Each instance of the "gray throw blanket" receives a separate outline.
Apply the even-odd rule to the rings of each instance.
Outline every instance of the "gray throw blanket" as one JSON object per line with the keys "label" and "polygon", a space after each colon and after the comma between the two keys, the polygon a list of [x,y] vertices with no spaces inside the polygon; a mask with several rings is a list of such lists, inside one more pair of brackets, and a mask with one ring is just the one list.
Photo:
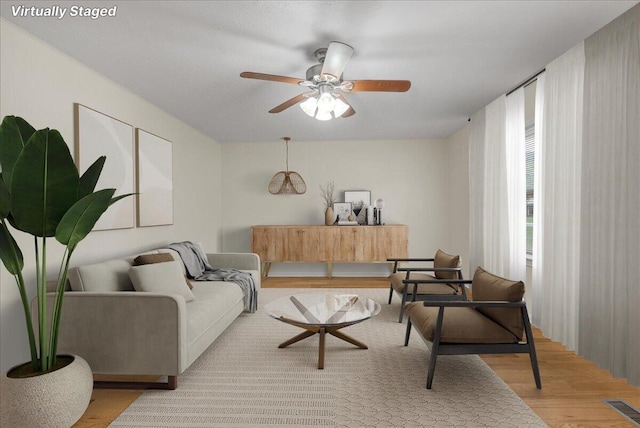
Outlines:
{"label": "gray throw blanket", "polygon": [[178,252],[185,266],[189,276],[197,281],[226,281],[233,282],[239,285],[243,291],[245,311],[253,313],[257,311],[257,292],[253,278],[251,274],[234,269],[228,268],[215,269],[209,265],[206,255],[201,251],[200,247],[189,241],[183,241],[185,242],[173,243],[164,247]]}

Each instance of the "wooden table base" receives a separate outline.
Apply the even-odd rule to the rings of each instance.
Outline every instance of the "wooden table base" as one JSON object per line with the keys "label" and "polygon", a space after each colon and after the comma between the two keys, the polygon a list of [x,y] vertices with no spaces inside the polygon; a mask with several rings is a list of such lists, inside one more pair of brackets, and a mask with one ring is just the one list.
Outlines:
{"label": "wooden table base", "polygon": [[337,330],[353,324],[327,327],[312,326],[299,324],[292,324],[307,330],[280,344],[278,347],[283,348],[312,336],[316,334],[320,334],[319,342],[318,369],[324,369],[325,339],[326,334],[329,334],[354,345],[361,349],[368,349],[367,345]]}

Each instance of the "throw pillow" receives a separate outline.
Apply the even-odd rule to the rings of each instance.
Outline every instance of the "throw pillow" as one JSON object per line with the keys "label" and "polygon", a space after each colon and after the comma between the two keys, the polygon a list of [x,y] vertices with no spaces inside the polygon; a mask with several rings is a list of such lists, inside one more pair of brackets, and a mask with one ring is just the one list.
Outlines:
{"label": "throw pillow", "polygon": [[158,263],[136,266],[132,266],[129,271],[129,276],[136,291],[166,293],[179,294],[183,296],[186,302],[195,301],[195,297],[189,288],[184,286],[184,278],[178,261]]}
{"label": "throw pillow", "polygon": [[[460,268],[460,257],[448,254],[444,252],[439,249],[436,253],[434,260],[434,268]],[[448,271],[435,271],[436,278],[441,279],[457,279],[457,273]]]}
{"label": "throw pillow", "polygon": [[[175,261],[172,255],[168,253],[159,253],[157,254],[146,254],[140,255],[134,259],[133,266],[138,266],[142,265],[169,262]],[[190,289],[194,288],[186,276],[184,278],[187,285]]]}
{"label": "throw pillow", "polygon": [[[472,287],[472,299],[475,301],[496,301],[519,302],[524,297],[525,287],[523,281],[515,281],[503,278],[486,271],[482,267],[477,267],[473,278]],[[478,311],[509,330],[518,338],[522,338],[523,332],[523,322],[521,312],[519,308],[478,308]]]}

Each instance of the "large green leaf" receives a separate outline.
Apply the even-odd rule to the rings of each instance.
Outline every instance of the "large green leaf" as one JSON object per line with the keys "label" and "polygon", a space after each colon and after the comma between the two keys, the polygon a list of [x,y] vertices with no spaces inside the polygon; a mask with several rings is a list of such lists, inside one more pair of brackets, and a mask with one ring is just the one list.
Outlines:
{"label": "large green leaf", "polygon": [[120,195],[116,197],[112,198],[109,205],[112,205],[118,201],[129,196],[131,196],[138,193],[130,193],[128,194]]}
{"label": "large green leaf", "polygon": [[44,129],[36,131],[29,140],[23,149],[14,166],[12,183],[10,188],[12,223],[16,228],[35,236],[54,236],[57,225],[70,207],[77,201],[77,193],[79,181],[78,172],[75,166],[67,145],[59,132],[55,130]]}
{"label": "large green leaf", "polygon": [[85,171],[80,178],[78,190],[78,200],[79,200],[93,192],[97,183],[103,168],[107,156],[101,156]]}
{"label": "large green leaf", "polygon": [[5,116],[0,127],[0,163],[7,189],[11,189],[13,171],[15,163],[25,145],[35,131],[36,130],[22,118],[13,116]]}
{"label": "large green leaf", "polygon": [[110,205],[111,199],[116,189],[104,189],[86,196],[75,203],[66,213],[58,225],[55,236],[59,243],[67,246],[71,253],[77,244],[88,235],[101,215],[105,212]]}
{"label": "large green leaf", "polygon": [[11,201],[9,192],[5,182],[4,181],[2,172],[0,174],[0,218],[5,219],[9,215],[11,206]]}
{"label": "large green leaf", "polygon": [[4,223],[0,223],[0,257],[7,270],[13,275],[17,275],[23,269],[23,256],[17,244]]}

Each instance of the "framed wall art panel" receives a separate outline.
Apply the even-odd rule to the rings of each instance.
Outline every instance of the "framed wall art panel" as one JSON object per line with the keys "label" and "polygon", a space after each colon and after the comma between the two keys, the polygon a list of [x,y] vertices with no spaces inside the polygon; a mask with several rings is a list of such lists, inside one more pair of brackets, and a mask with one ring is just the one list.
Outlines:
{"label": "framed wall art panel", "polygon": [[173,193],[172,170],[172,143],[169,141],[138,128],[136,132],[137,162],[137,204],[137,225],[141,227],[167,225],[173,224]]}
{"label": "framed wall art panel", "polygon": [[[126,194],[134,192],[133,127],[119,120],[77,103],[74,106],[75,122],[75,161],[81,175],[100,156],[106,156],[106,161],[101,175],[96,186],[96,190],[107,188],[116,188],[115,196]],[[103,230],[129,228],[135,227],[135,205],[134,198],[129,197],[121,200],[109,207],[96,224],[93,230]]]}

